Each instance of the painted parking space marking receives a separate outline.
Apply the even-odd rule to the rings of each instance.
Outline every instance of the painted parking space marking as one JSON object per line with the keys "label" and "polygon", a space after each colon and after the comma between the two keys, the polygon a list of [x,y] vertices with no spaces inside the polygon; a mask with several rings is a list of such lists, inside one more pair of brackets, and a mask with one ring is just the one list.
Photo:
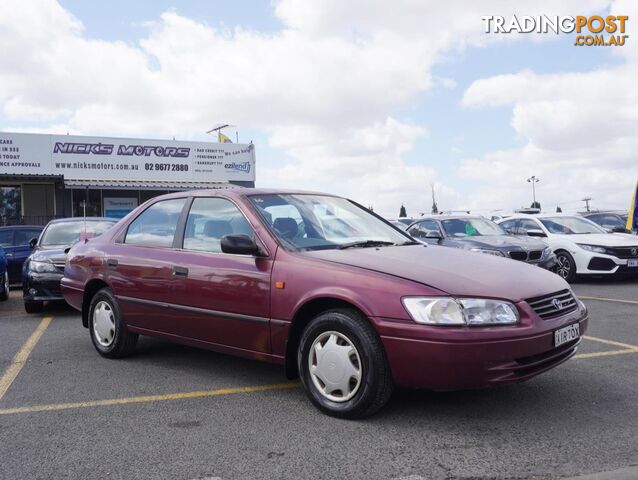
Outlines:
{"label": "painted parking space marking", "polygon": [[601,357],[619,355],[631,353],[638,353],[638,346],[596,337],[588,336],[583,336],[584,339],[604,344],[618,347],[622,347],[622,349],[611,350],[607,351],[578,354],[574,356],[574,359],[581,359]]}
{"label": "painted parking space marking", "polygon": [[213,390],[185,392],[169,394],[129,397],[81,402],[52,404],[30,406],[0,409],[0,415],[66,410],[70,409],[91,408],[106,406],[147,403],[184,399],[203,398],[208,397],[261,392],[296,388],[301,385],[297,382],[284,383],[244,387],[226,388]]}
{"label": "painted parking space marking", "polygon": [[610,302],[619,303],[631,304],[638,305],[638,301],[631,300],[617,299],[603,297],[587,296],[578,295],[578,298],[582,300],[593,300]]}
{"label": "painted parking space marking", "polygon": [[11,363],[0,379],[0,400],[2,399],[24,366],[28,358],[40,339],[45,330],[46,330],[54,317],[48,316],[43,318],[36,329],[22,346],[18,352],[14,357]]}

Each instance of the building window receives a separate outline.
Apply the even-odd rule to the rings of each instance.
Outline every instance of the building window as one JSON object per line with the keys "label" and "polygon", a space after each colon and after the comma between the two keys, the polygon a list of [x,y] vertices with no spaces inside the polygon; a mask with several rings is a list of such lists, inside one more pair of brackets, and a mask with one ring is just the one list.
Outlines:
{"label": "building window", "polygon": [[15,221],[21,218],[22,207],[21,204],[21,186],[0,186],[0,222]]}
{"label": "building window", "polygon": [[[100,190],[75,189],[73,192],[73,217],[83,217],[85,212],[84,207],[85,207],[84,202],[86,202],[86,216],[91,217],[102,216],[102,199]],[[87,192],[88,194],[88,202],[87,199]]]}

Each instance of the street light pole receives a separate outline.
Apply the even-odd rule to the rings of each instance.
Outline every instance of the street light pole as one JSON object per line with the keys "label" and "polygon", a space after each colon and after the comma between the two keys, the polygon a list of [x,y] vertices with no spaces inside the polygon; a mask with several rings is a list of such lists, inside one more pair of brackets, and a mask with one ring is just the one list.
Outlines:
{"label": "street light pole", "polygon": [[535,188],[535,183],[537,183],[541,180],[535,176],[531,176],[531,177],[527,179],[527,183],[528,182],[532,184],[533,198],[533,205],[536,205]]}

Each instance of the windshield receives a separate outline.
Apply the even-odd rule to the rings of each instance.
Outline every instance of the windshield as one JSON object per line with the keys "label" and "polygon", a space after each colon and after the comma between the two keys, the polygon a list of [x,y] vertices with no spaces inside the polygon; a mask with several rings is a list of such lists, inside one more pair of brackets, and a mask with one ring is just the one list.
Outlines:
{"label": "windshield", "polygon": [[86,224],[86,232],[95,236],[100,235],[117,222],[87,220],[85,223],[82,219],[77,221],[68,221],[50,224],[45,230],[40,241],[40,247],[63,246],[71,245],[79,241],[81,232],[83,232]]}
{"label": "windshield", "polygon": [[445,219],[440,221],[447,235],[455,238],[475,236],[496,235],[508,235],[500,226],[489,220],[481,218],[458,218],[456,219]]}
{"label": "windshield", "polygon": [[540,221],[551,234],[564,234],[568,235],[575,234],[591,234],[608,233],[591,221],[580,217],[552,217],[550,218],[540,218]]}
{"label": "windshield", "polygon": [[379,242],[387,245],[410,243],[411,239],[365,210],[344,198],[316,195],[297,194],[293,195],[283,194],[268,194],[264,195],[251,196],[250,200],[264,220],[271,226],[274,233],[281,241],[295,248],[307,250],[341,248],[355,243],[359,246],[377,246]]}

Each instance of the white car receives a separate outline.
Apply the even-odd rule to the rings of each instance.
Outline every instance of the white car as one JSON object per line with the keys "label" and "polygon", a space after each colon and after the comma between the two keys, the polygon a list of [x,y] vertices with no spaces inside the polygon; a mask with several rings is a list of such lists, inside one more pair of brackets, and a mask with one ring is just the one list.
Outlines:
{"label": "white car", "polygon": [[541,214],[533,215],[519,214],[496,222],[507,231],[515,235],[524,235],[542,238],[557,256],[558,265],[555,272],[571,283],[578,275],[611,275],[619,273],[634,273],[638,276],[638,237],[608,233],[595,223],[580,216],[563,214]]}

